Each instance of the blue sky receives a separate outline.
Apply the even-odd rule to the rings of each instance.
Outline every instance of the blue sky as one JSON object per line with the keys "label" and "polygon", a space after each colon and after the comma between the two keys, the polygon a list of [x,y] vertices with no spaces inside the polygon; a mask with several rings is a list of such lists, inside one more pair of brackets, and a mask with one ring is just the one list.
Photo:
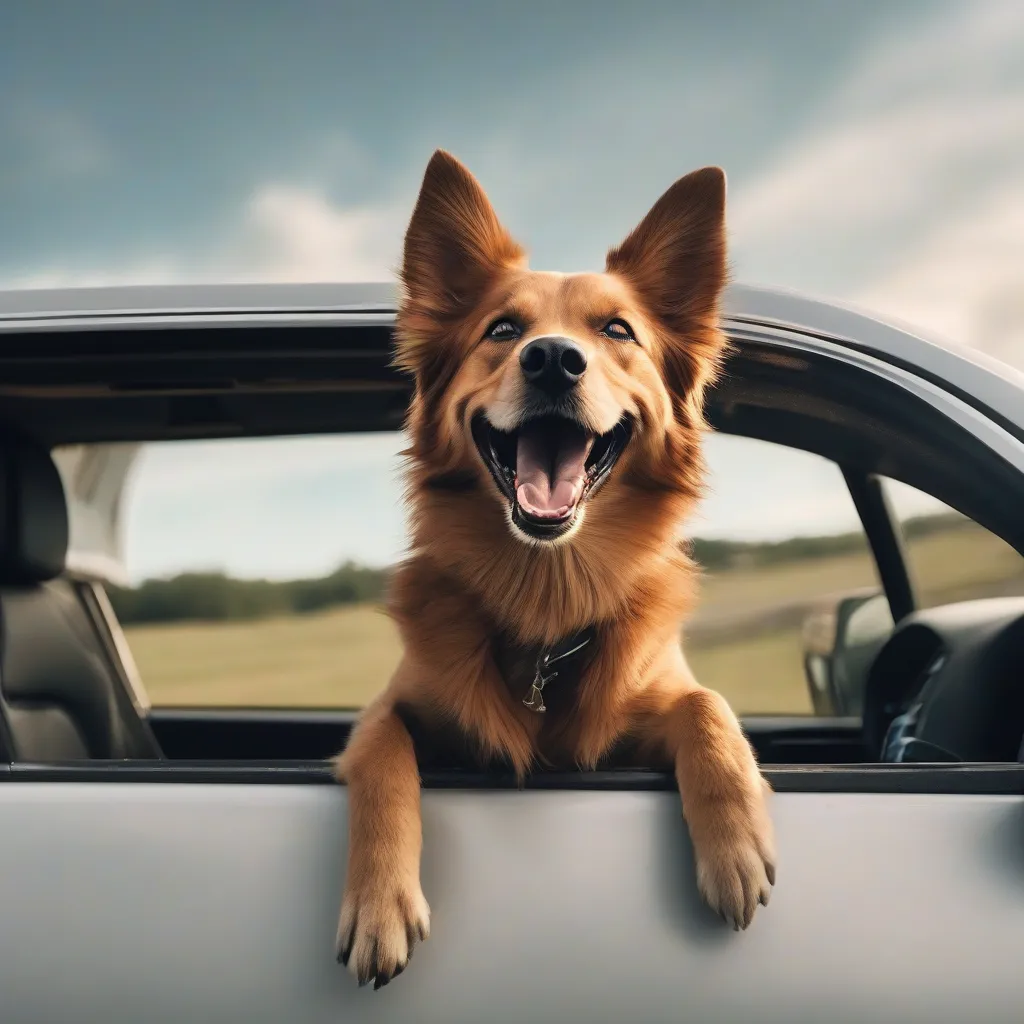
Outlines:
{"label": "blue sky", "polygon": [[[539,268],[592,269],[673,179],[698,165],[717,162],[728,171],[732,260],[736,280],[785,286],[868,307],[1024,367],[1024,6],[1015,0],[870,4],[805,2],[461,3],[192,2],[4,4],[0,26],[0,287],[72,286],[111,282],[382,279],[392,272],[423,167],[437,145],[451,149],[475,171]],[[267,443],[246,449],[263,469],[222,496],[201,487],[212,460],[230,476],[221,448],[148,452],[135,473],[129,532],[132,568],[204,563],[218,523],[230,523],[231,562],[254,574],[310,565],[313,536],[323,558],[395,547],[390,442],[365,439],[327,454],[322,441]],[[173,545],[152,493],[166,509],[209,503]],[[842,513],[823,500],[815,523],[822,530],[841,526]],[[741,529],[723,498],[710,523]],[[765,512],[764,530],[792,524],[791,511]],[[737,449],[728,473],[754,472],[750,456]],[[347,467],[369,460],[356,487]],[[365,514],[374,493],[392,503]],[[330,546],[333,520],[346,525]],[[274,531],[289,522],[287,544]]]}

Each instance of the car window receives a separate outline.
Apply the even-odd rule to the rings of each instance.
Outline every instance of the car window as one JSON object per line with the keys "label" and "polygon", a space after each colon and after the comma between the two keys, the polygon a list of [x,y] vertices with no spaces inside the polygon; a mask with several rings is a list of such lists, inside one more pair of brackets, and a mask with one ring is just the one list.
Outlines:
{"label": "car window", "polygon": [[396,630],[381,608],[388,568],[400,557],[405,536],[398,473],[402,435],[392,434],[178,442],[144,445],[131,469],[122,501],[122,547],[129,586],[107,588],[153,706],[278,707],[360,707],[382,689],[399,660],[401,647]]}
{"label": "car window", "polygon": [[[400,639],[381,606],[389,567],[402,556],[406,539],[399,471],[402,434],[198,441],[146,445],[108,460],[113,475],[126,474],[116,537],[107,548],[120,548],[127,585],[108,589],[153,706],[361,707],[385,686],[401,655]],[[879,591],[874,563],[840,470],[826,459],[758,440],[715,434],[708,439],[709,487],[690,525],[694,556],[704,572],[698,604],[684,631],[687,655],[699,681],[721,691],[741,714],[809,714],[815,711],[805,650],[823,630],[828,636],[839,602]],[[57,452],[68,486],[74,483],[71,467],[99,462]],[[111,483],[96,490],[109,496],[118,489]],[[73,521],[87,511],[73,504]],[[872,604],[859,617],[878,613]]]}
{"label": "car window", "polygon": [[928,608],[959,601],[991,597],[1024,595],[1024,558],[1009,545],[981,526],[927,494],[900,482],[886,479],[884,485],[903,531],[907,562],[919,608]]}
{"label": "car window", "polygon": [[755,439],[717,434],[708,439],[707,452],[709,471],[707,494],[691,526],[695,555],[706,573],[697,606],[685,631],[685,651],[699,681],[725,694],[739,714],[810,714],[835,710],[824,704],[815,707],[805,651],[816,642],[826,652],[831,648],[836,610],[843,599],[860,600],[881,591],[875,565],[857,513],[839,467],[822,457]]}

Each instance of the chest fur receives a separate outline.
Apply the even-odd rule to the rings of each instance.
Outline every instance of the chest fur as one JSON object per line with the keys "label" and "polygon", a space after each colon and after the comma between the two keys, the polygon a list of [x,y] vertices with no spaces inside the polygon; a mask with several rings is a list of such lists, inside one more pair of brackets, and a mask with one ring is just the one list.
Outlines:
{"label": "chest fur", "polygon": [[[517,643],[504,635],[493,638],[491,654],[503,685],[518,711],[533,727],[537,765],[550,769],[571,770],[575,768],[575,739],[580,719],[580,701],[581,689],[597,658],[600,640],[597,628],[590,627],[550,645]],[[421,771],[469,770],[503,773],[511,769],[511,763],[501,756],[484,754],[479,742],[453,720],[441,720],[410,705],[402,705],[397,709],[412,738]],[[627,738],[622,738],[602,761],[599,768],[632,766],[635,759],[634,744]]]}

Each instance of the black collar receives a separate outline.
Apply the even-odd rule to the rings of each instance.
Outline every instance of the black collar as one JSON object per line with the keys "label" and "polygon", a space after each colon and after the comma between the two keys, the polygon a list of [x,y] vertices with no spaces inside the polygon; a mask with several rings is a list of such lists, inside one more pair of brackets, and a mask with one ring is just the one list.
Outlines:
{"label": "black collar", "polygon": [[522,701],[525,706],[538,713],[548,710],[544,698],[545,687],[557,679],[559,693],[567,695],[574,690],[596,647],[597,628],[590,625],[551,644],[521,644],[512,640],[505,634],[500,634],[493,646],[494,655],[499,671],[513,695],[524,694]]}

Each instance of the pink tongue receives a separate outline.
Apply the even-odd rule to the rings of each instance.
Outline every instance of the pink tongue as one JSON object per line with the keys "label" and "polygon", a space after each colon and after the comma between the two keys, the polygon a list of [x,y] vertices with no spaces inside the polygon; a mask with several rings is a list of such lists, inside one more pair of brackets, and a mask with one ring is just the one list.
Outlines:
{"label": "pink tongue", "polygon": [[554,425],[530,425],[520,431],[517,447],[516,491],[518,503],[523,510],[536,517],[559,518],[565,516],[576,503],[582,490],[585,474],[585,463],[594,439],[575,425],[563,424]]}

